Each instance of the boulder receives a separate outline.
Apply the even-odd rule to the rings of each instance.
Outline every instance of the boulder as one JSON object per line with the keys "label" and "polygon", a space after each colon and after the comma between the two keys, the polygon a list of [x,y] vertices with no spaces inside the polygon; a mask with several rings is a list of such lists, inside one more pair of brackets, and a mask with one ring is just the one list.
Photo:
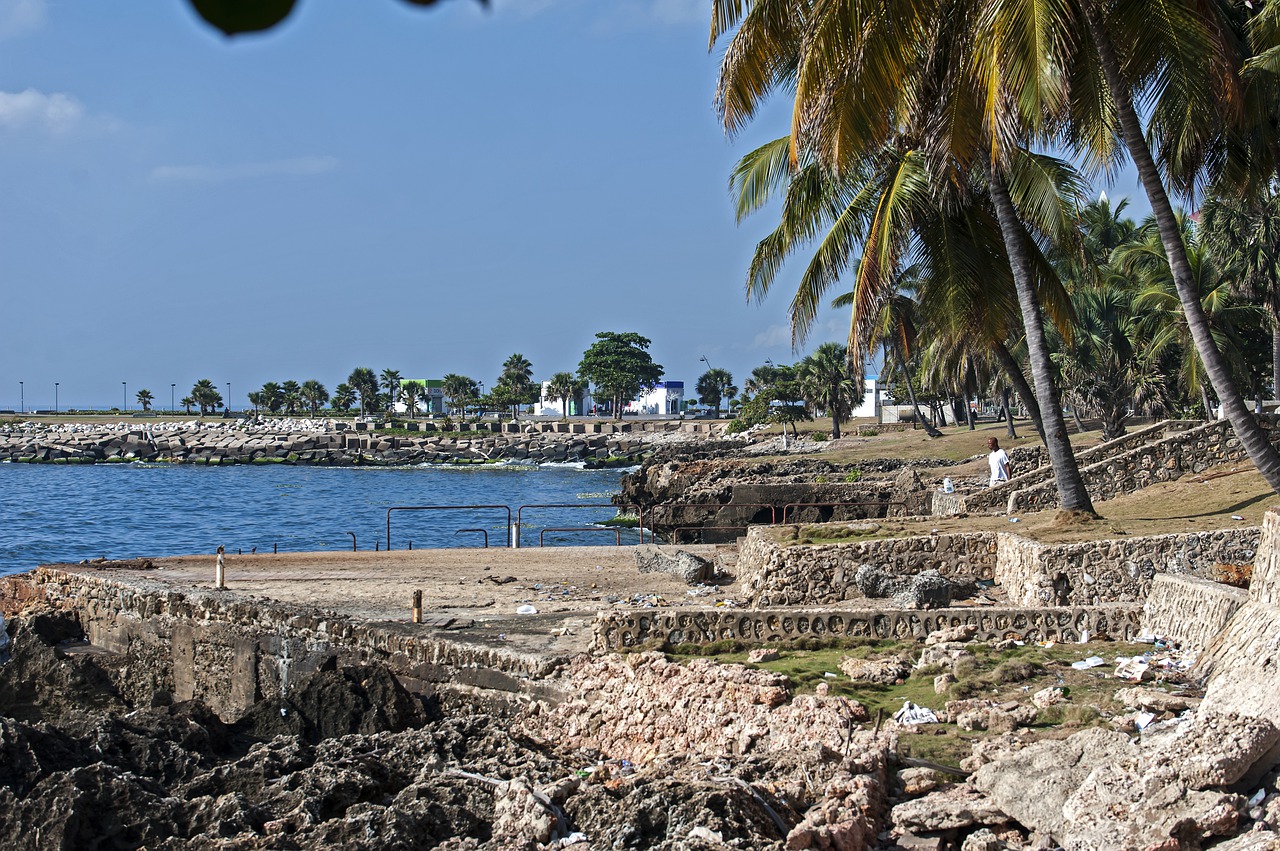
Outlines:
{"label": "boulder", "polygon": [[892,807],[891,818],[896,829],[915,833],[954,830],[979,825],[998,825],[1008,823],[1010,817],[989,798],[968,785],[956,785]]}
{"label": "boulder", "polygon": [[1213,786],[1228,786],[1243,778],[1258,761],[1267,755],[1280,740],[1280,731],[1266,718],[1200,712],[1193,723],[1158,748],[1151,758],[1153,762],[1174,766],[1180,779],[1192,790],[1203,790]]}
{"label": "boulder", "polygon": [[642,573],[666,573],[677,577],[689,584],[696,584],[712,578],[713,566],[711,562],[698,556],[683,550],[668,552],[653,544],[638,546],[635,550],[635,559],[638,570]]}

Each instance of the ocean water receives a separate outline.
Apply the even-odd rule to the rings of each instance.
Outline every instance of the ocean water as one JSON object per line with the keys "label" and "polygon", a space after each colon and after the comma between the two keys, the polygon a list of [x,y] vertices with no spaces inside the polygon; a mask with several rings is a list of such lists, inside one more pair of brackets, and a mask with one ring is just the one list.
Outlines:
{"label": "ocean water", "polygon": [[[605,503],[619,488],[620,470],[584,470],[572,465],[455,467],[335,468],[279,466],[210,468],[164,464],[105,464],[73,467],[0,463],[0,574],[26,571],[40,564],[100,558],[116,559],[214,552],[219,544],[231,551],[295,551],[350,550],[354,531],[360,550],[385,547],[387,508],[394,506],[510,505],[513,522],[521,505],[569,504],[569,508],[524,510],[522,546],[537,546],[540,529],[589,526],[615,515],[612,508],[590,506]],[[507,514],[498,510],[393,512],[391,533],[394,549],[482,545],[481,529],[488,531],[490,547],[507,544]],[[588,532],[546,532],[546,545],[614,544],[614,533],[597,528]],[[635,543],[638,532],[623,529],[623,543]]]}

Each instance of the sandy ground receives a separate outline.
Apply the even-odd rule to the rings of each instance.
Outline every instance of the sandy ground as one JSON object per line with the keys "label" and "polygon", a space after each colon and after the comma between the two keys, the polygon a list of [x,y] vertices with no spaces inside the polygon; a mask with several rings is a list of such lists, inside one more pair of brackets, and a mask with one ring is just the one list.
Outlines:
{"label": "sandy ground", "polygon": [[[708,606],[737,596],[736,584],[690,586],[667,574],[638,572],[632,547],[592,547],[445,549],[386,552],[338,552],[231,555],[226,556],[227,591],[232,594],[316,608],[363,620],[409,623],[414,591],[422,590],[425,628],[449,630],[459,641],[471,638],[519,640],[527,649],[554,652],[585,649],[595,612],[613,607],[658,606]],[[131,577],[173,584],[177,590],[214,588],[215,555],[150,559],[151,568],[140,568],[136,562],[56,566],[69,571],[91,573],[128,581]],[[681,549],[712,559],[717,549],[714,545],[680,546]],[[537,614],[519,614],[517,608],[532,605]]]}

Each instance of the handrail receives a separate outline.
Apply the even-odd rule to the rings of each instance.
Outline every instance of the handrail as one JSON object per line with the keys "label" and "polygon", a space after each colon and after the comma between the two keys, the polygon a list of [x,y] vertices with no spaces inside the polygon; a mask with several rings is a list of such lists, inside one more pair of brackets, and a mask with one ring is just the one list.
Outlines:
{"label": "handrail", "polygon": [[787,524],[788,511],[792,508],[809,507],[830,507],[834,508],[843,507],[872,506],[879,507],[898,506],[906,510],[906,503],[902,501],[872,501],[842,502],[829,501],[825,502],[799,502],[785,504],[783,508],[781,524]]}
{"label": "handrail", "polygon": [[514,546],[518,548],[520,539],[520,530],[523,526],[523,512],[526,508],[531,509],[540,509],[551,508],[562,509],[566,508],[577,509],[591,509],[610,508],[620,512],[624,509],[636,509],[640,522],[639,531],[641,544],[643,541],[644,534],[643,517],[643,507],[637,504],[625,504],[619,505],[611,503],[563,503],[561,504],[528,504],[519,506],[516,513],[516,529],[514,541]]}
{"label": "handrail", "polygon": [[388,552],[392,549],[391,540],[391,515],[393,511],[429,511],[489,509],[506,511],[507,545],[511,546],[511,510],[509,506],[503,505],[433,505],[431,506],[394,506],[386,509],[386,539]]}
{"label": "handrail", "polygon": [[467,529],[461,529],[454,532],[455,536],[463,533],[478,532],[482,534],[484,542],[483,548],[489,548],[488,530],[481,528],[469,528]]}
{"label": "handrail", "polygon": [[545,547],[544,537],[547,532],[612,532],[616,533],[616,546],[621,546],[621,528],[615,527],[613,528],[584,526],[586,527],[551,527],[540,529],[539,540],[539,547]]}

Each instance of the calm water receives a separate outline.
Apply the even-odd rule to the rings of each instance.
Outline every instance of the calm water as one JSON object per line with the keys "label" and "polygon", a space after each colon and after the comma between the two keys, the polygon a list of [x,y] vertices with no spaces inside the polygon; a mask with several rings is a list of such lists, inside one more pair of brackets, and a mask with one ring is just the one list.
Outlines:
{"label": "calm water", "polygon": [[[231,552],[251,550],[313,551],[350,549],[348,531],[355,532],[362,551],[385,539],[386,509],[390,506],[500,504],[511,506],[513,521],[519,505],[607,503],[620,484],[620,471],[587,471],[568,466],[532,468],[366,468],[256,467],[198,468],[192,466],[123,464],[70,467],[0,463],[0,574],[24,571],[42,563],[213,552],[220,543]],[[506,513],[492,510],[483,512],[443,511],[394,513],[391,522],[394,549],[413,547],[479,546],[481,533],[460,530],[487,528],[491,546],[506,545]],[[539,528],[589,525],[614,515],[610,508],[525,510],[522,544],[537,546]],[[547,544],[601,544],[615,540],[610,532],[547,533]]]}

